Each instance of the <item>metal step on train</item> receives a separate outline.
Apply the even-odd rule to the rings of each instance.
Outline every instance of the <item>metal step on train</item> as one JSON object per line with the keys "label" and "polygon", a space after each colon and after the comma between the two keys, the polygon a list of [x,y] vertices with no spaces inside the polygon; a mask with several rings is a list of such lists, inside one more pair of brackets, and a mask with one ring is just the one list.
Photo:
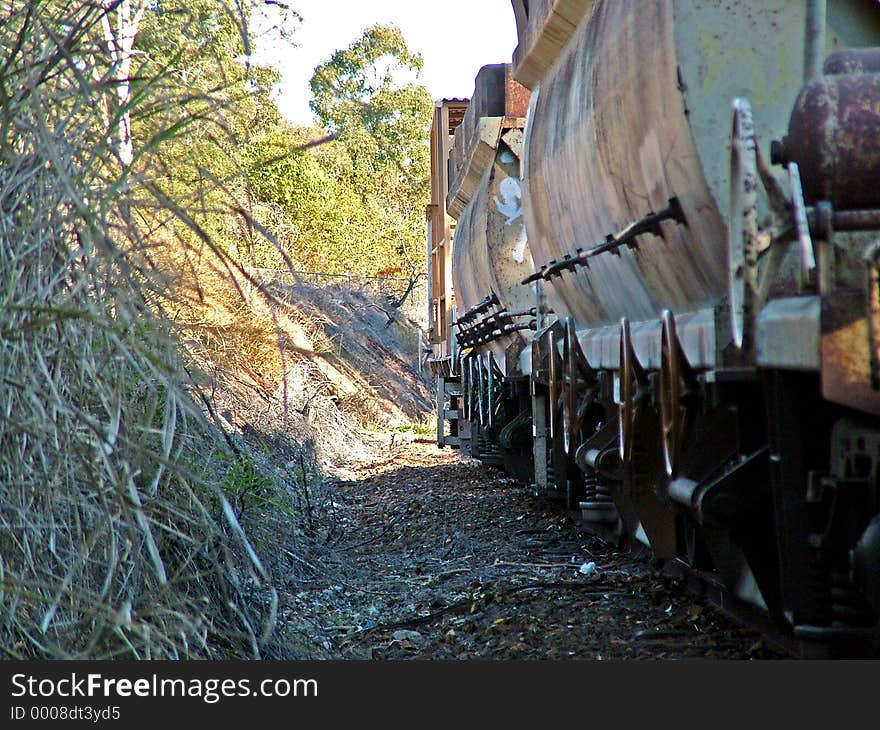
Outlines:
{"label": "metal step on train", "polygon": [[457,449],[461,448],[462,442],[459,431],[461,412],[461,402],[462,398],[461,379],[456,376],[437,376],[437,396],[436,408],[437,416],[437,442],[440,447],[448,446]]}

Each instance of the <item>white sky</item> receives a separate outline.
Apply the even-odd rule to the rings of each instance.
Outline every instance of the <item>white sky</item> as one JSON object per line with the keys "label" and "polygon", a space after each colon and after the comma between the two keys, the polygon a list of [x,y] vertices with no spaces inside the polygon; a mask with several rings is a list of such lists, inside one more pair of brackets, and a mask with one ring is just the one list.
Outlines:
{"label": "white sky", "polygon": [[278,97],[279,108],[286,117],[296,124],[311,124],[314,120],[308,105],[310,98],[308,83],[314,68],[328,59],[334,51],[347,47],[374,23],[395,24],[400,28],[411,51],[420,52],[425,60],[419,81],[426,86],[434,99],[472,96],[475,75],[483,65],[510,61],[517,42],[513,11],[509,0],[444,0],[440,3],[423,0],[290,0],[291,5],[304,19],[292,38],[297,47],[276,47],[272,52],[283,78]]}

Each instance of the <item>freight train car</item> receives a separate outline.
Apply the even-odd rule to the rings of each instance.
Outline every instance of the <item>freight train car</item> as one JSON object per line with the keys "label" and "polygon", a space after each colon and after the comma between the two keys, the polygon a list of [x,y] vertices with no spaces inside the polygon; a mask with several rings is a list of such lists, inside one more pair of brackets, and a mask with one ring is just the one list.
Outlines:
{"label": "freight train car", "polygon": [[648,546],[658,559],[684,564],[767,616],[804,646],[835,652],[875,653],[880,646],[880,53],[880,5],[868,0],[765,0],[733,3],[709,0],[512,0],[519,40],[511,65],[484,68],[454,136],[435,124],[435,184],[435,216],[445,227],[448,276],[434,275],[434,300],[446,306],[442,328],[435,308],[431,365],[438,378],[438,440],[492,463],[502,464],[544,493],[565,499],[595,532],[616,543]]}

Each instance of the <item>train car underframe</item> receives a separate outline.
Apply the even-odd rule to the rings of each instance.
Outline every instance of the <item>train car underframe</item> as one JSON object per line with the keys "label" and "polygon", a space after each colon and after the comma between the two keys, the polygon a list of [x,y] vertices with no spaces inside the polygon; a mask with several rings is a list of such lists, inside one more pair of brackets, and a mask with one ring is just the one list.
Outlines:
{"label": "train car underframe", "polygon": [[587,529],[607,541],[637,550],[649,547],[656,560],[677,562],[726,586],[741,601],[767,613],[777,625],[787,626],[797,640],[849,655],[878,651],[880,525],[877,485],[880,432],[861,414],[823,399],[819,373],[750,368],[696,372],[670,366],[646,371],[624,352],[627,338],[622,337],[621,369],[591,369],[570,322],[556,322],[534,338],[531,377],[503,378],[493,367],[492,357],[472,354],[462,360],[461,418],[458,432],[464,452],[487,463],[503,466],[513,477],[532,483],[536,493],[562,501],[579,515]]}

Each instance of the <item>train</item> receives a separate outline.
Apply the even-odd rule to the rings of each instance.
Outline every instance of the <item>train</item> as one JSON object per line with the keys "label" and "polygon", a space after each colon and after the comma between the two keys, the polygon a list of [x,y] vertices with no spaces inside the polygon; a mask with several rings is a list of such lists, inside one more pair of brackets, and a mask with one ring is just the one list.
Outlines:
{"label": "train", "polygon": [[511,0],[519,40],[510,61],[480,68],[471,98],[436,101],[431,132],[431,198],[427,213],[429,299],[427,341],[423,364],[437,383],[437,444],[506,469],[539,494],[564,501],[590,531],[614,545],[650,552],[656,562],[681,568],[775,629],[805,656],[877,656],[880,641],[880,4],[863,0]]}

